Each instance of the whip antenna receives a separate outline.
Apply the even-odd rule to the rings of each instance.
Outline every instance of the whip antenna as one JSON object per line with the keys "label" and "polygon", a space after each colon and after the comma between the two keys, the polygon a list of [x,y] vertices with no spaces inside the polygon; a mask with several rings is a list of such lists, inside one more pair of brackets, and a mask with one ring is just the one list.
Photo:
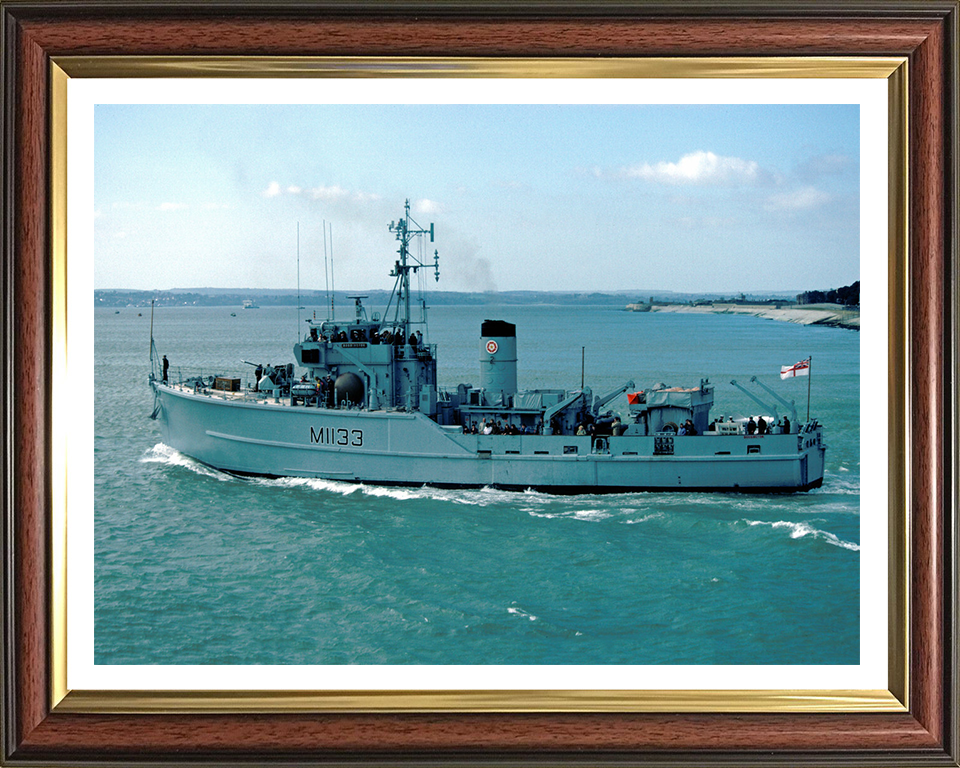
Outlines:
{"label": "whip antenna", "polygon": [[[325,278],[326,302],[329,306],[330,303],[330,292],[329,275],[327,249],[327,233],[326,220],[322,221],[324,256]],[[331,319],[328,313],[328,320]]]}
{"label": "whip antenna", "polygon": [[154,377],[154,352],[155,348],[153,334],[155,299],[151,299],[151,304],[150,338],[150,353],[151,377]]}
{"label": "whip antenna", "polygon": [[331,320],[335,320],[335,289],[334,266],[334,256],[332,234],[332,222],[329,227],[330,239],[330,280],[331,284],[330,301]]}
{"label": "whip antenna", "polygon": [[300,248],[299,225],[299,220],[297,223],[297,329],[295,339],[299,339],[300,327],[299,323],[300,323],[301,296],[300,291]]}

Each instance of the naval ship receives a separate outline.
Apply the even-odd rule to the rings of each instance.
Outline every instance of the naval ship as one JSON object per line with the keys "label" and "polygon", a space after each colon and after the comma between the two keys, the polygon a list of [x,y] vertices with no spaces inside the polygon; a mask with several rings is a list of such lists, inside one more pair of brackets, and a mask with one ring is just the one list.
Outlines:
{"label": "naval ship", "polygon": [[[791,492],[817,488],[823,483],[825,446],[822,426],[814,419],[799,424],[794,406],[765,386],[759,385],[789,409],[793,417],[778,418],[777,409],[733,381],[765,409],[763,419],[710,420],[715,388],[706,378],[689,387],[658,385],[639,390],[631,380],[612,391],[595,395],[591,389],[518,389],[516,326],[500,318],[483,321],[479,337],[479,386],[463,383],[451,390],[437,387],[437,345],[425,343],[425,311],[416,322],[411,316],[411,272],[431,269],[439,280],[439,257],[415,256],[410,244],[419,237],[434,242],[434,225],[424,228],[411,218],[408,200],[402,218],[389,225],[399,244],[391,276],[396,279],[385,311],[368,316],[362,295],[354,296],[354,316],[347,320],[308,318],[306,331],[293,349],[294,362],[280,367],[258,366],[251,382],[227,375],[170,379],[151,336],[151,385],[155,399],[152,417],[160,422],[163,443],[209,466],[236,475],[317,478],[367,484],[529,490],[553,493],[676,491]],[[605,406],[626,393],[626,412],[616,413]]]}

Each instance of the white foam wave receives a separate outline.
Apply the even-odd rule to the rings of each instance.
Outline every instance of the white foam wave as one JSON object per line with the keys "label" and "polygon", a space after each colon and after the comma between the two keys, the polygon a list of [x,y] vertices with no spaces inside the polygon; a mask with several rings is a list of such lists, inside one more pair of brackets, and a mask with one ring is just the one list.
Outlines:
{"label": "white foam wave", "polygon": [[766,521],[744,520],[749,526],[768,526],[774,529],[785,529],[789,531],[790,538],[795,539],[811,536],[815,539],[820,539],[831,545],[854,551],[860,551],[860,545],[852,542],[844,541],[832,533],[815,528],[803,522],[779,521],[772,522]]}
{"label": "white foam wave", "polygon": [[182,467],[202,476],[225,482],[236,480],[233,476],[215,469],[193,459],[162,443],[158,443],[141,457],[140,462],[145,463],[157,463],[173,467]]}
{"label": "white foam wave", "polygon": [[260,478],[254,481],[267,486],[294,488],[304,488],[343,495],[359,494],[375,498],[386,498],[398,501],[423,500],[432,501],[440,501],[471,506],[487,506],[500,503],[515,505],[520,498],[526,504],[549,504],[552,498],[530,491],[520,494],[510,491],[502,491],[486,487],[478,489],[443,489],[425,485],[417,487],[405,486],[371,485],[361,483],[315,478],[289,478]]}
{"label": "white foam wave", "polygon": [[534,615],[524,611],[521,609],[513,607],[509,607],[507,610],[508,613],[522,617],[526,618],[530,621],[537,621],[538,617]]}
{"label": "white foam wave", "polygon": [[[860,495],[861,490],[858,476],[850,477],[846,475],[842,476],[835,474],[828,474],[825,479],[821,488],[811,491],[811,495],[833,494],[840,495]],[[844,471],[842,467],[840,471]]]}
{"label": "white foam wave", "polygon": [[361,486],[361,490],[364,495],[370,496],[376,498],[387,498],[402,501],[414,499],[430,498],[430,494],[426,494],[417,489],[383,486]]}
{"label": "white foam wave", "polygon": [[286,478],[257,478],[252,481],[257,484],[270,487],[285,488],[305,488],[313,490],[339,494],[345,496],[353,494],[361,489],[357,484],[314,478],[284,477]]}
{"label": "white foam wave", "polygon": [[[519,511],[524,512],[533,517],[545,519],[565,519],[586,522],[599,522],[615,518],[619,518],[638,513],[637,508],[627,509],[585,509],[581,508],[555,509],[558,505],[562,504],[563,500],[554,500],[552,512],[543,511],[539,508],[524,506],[518,507]],[[662,513],[658,512],[646,516],[638,520],[624,520],[625,523],[638,523],[657,517],[663,517]]]}
{"label": "white foam wave", "polygon": [[664,513],[660,512],[648,514],[640,518],[636,519],[625,520],[624,523],[630,525],[635,524],[639,524],[647,522],[652,520],[664,518]]}
{"label": "white foam wave", "polygon": [[[488,506],[496,504],[516,505],[519,500],[524,504],[534,504],[541,505],[550,503],[550,498],[532,491],[526,491],[519,494],[514,491],[505,491],[487,487],[476,489],[445,489],[426,486],[415,489],[402,489],[413,494],[406,498],[412,498],[446,502],[471,506]],[[389,491],[396,492],[401,489],[394,488]],[[381,491],[386,490],[384,486]]]}
{"label": "white foam wave", "polygon": [[532,517],[547,519],[554,519],[567,517],[567,514],[562,512],[556,513],[543,513],[536,509],[526,508],[521,507],[519,511],[525,512]]}
{"label": "white foam wave", "polygon": [[601,520],[611,518],[611,513],[605,510],[593,509],[588,509],[584,510],[575,510],[569,515],[579,520]]}

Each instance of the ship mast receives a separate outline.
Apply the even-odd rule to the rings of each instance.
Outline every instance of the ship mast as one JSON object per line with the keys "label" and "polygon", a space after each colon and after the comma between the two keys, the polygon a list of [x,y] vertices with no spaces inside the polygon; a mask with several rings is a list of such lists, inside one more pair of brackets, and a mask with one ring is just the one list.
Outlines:
{"label": "ship mast", "polygon": [[[422,229],[418,223],[410,217],[410,202],[408,198],[405,202],[405,216],[398,222],[391,222],[389,228],[395,235],[400,244],[398,251],[399,257],[390,275],[398,278],[398,308],[403,305],[403,316],[401,320],[406,333],[410,319],[410,271],[416,272],[421,266],[427,266],[411,255],[409,246],[414,237],[429,235],[430,242],[434,242],[434,226],[431,222],[429,229]],[[435,279],[439,280],[438,254],[434,251],[434,261]]]}

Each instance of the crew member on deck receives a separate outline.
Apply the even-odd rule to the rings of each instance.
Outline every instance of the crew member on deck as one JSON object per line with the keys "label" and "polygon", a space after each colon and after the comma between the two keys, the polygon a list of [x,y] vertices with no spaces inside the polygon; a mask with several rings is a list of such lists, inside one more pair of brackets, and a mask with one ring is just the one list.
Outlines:
{"label": "crew member on deck", "polygon": [[168,383],[168,376],[169,362],[165,354],[162,361],[162,380],[164,383]]}

